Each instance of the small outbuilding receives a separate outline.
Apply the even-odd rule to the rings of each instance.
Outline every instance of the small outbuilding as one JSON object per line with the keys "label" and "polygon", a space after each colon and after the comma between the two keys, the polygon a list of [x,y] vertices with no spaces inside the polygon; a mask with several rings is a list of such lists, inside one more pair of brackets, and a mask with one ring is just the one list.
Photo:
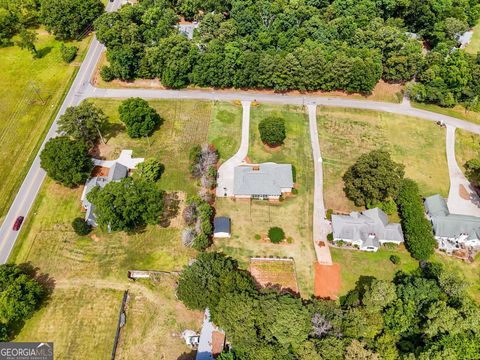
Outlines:
{"label": "small outbuilding", "polygon": [[226,217],[216,217],[214,220],[214,237],[217,238],[230,238],[231,234],[231,222],[230,218]]}

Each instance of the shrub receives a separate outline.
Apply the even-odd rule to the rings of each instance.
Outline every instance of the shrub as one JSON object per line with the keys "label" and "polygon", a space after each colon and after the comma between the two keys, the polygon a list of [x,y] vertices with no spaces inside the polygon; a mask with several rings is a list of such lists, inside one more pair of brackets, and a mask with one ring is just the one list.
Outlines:
{"label": "shrub", "polygon": [[[340,247],[342,247],[346,245],[346,242],[342,240],[339,240],[335,242],[336,245]],[[332,236],[333,238],[333,233]]]}
{"label": "shrub", "polygon": [[101,70],[100,71],[100,75],[103,81],[110,82],[116,78],[114,72],[110,66],[102,66]]}
{"label": "shrub", "polygon": [[72,223],[72,227],[75,233],[80,236],[84,236],[90,233],[92,227],[82,218],[79,217],[74,219]]}
{"label": "shrub", "polygon": [[397,255],[392,255],[390,257],[390,261],[394,264],[396,264],[394,265],[400,264],[401,260],[399,256]]}
{"label": "shrub", "polygon": [[434,252],[436,242],[433,236],[431,223],[425,218],[423,202],[417,185],[413,180],[408,179],[404,179],[401,184],[398,196],[396,200],[399,208],[399,213],[405,238],[405,243],[408,250],[413,257],[418,260],[427,260]]}
{"label": "shrub", "polygon": [[158,181],[161,177],[165,169],[164,165],[155,159],[151,158],[139,164],[138,165],[135,174],[136,175],[148,181],[154,182]]}
{"label": "shrub", "polygon": [[[333,209],[327,209],[326,214],[326,219],[330,221],[331,221],[333,212]],[[333,238],[333,233],[332,235],[332,240]]]}
{"label": "shrub", "polygon": [[271,227],[268,232],[268,236],[271,242],[274,243],[279,243],[285,239],[285,235],[284,230],[278,227]]}
{"label": "shrub", "polygon": [[287,239],[287,243],[290,244],[292,244],[293,243],[293,239],[290,235]]}
{"label": "shrub", "polygon": [[258,127],[260,135],[262,141],[270,146],[275,146],[282,145],[286,137],[285,121],[281,118],[273,117],[269,117],[264,119],[259,123]]}
{"label": "shrub", "polygon": [[328,235],[327,233],[327,240],[331,242],[334,240],[333,233],[329,233]]}
{"label": "shrub", "polygon": [[71,63],[75,58],[77,54],[78,48],[79,47],[73,46],[66,46],[63,42],[60,49],[62,58],[66,63]]}
{"label": "shrub", "polygon": [[259,234],[255,234],[255,240],[260,240],[261,239],[261,235]]}

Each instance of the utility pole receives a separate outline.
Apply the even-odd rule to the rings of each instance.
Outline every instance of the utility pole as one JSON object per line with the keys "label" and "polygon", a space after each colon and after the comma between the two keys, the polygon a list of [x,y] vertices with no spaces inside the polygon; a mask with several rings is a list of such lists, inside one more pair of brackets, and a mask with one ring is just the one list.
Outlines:
{"label": "utility pole", "polygon": [[46,105],[46,100],[43,99],[40,94],[40,89],[36,84],[34,81],[30,81],[29,86],[30,84],[30,86],[42,103],[44,105]]}

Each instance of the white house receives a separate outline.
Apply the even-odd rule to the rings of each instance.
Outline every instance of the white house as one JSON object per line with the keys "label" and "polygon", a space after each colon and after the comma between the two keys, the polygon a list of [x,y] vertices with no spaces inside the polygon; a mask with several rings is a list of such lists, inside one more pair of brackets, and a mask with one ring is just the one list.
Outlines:
{"label": "white house", "polygon": [[235,198],[242,199],[251,199],[278,200],[283,195],[291,193],[294,186],[292,164],[278,164],[271,162],[257,164],[243,164],[234,168],[234,189],[233,193]]}
{"label": "white house", "polygon": [[450,253],[456,249],[467,248],[480,249],[480,218],[473,216],[453,214],[450,213],[446,202],[444,198],[437,194],[426,198],[424,203],[427,215],[432,224],[434,236],[439,244],[439,248]]}
{"label": "white house", "polygon": [[353,212],[348,215],[332,215],[332,219],[333,237],[335,242],[339,241],[343,241],[352,245],[358,246],[360,250],[373,252],[377,251],[381,244],[388,243],[401,244],[404,240],[401,225],[397,223],[388,223],[388,217],[379,207],[361,212]]}

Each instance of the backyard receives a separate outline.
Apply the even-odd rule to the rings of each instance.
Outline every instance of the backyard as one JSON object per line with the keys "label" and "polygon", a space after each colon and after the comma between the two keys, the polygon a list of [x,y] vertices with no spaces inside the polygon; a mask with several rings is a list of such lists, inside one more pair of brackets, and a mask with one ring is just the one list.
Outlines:
{"label": "backyard", "polygon": [[0,152],[0,170],[2,174],[0,181],[0,221],[1,221],[13,199],[45,135],[78,68],[78,62],[83,56],[90,41],[90,37],[74,44],[79,47],[79,54],[75,63],[65,64],[61,58],[60,50],[61,42],[57,41],[43,29],[39,29],[36,45],[41,57],[34,59],[28,51],[15,46],[0,48],[0,67],[2,71],[0,78],[0,142],[2,146]]}
{"label": "backyard", "polygon": [[430,122],[393,114],[370,111],[319,107],[317,116],[319,137],[324,167],[324,195],[326,207],[339,211],[347,212],[355,209],[355,205],[344,196],[342,177],[346,170],[363,153],[376,149],[383,149],[390,152],[394,160],[405,165],[405,176],[418,182],[423,196],[438,193],[447,196],[449,187],[449,179],[445,151],[445,130]]}
{"label": "backyard", "polygon": [[[111,121],[104,133],[108,144],[99,146],[97,153],[108,158],[115,158],[122,149],[134,149],[134,156],[155,157],[165,164],[166,169],[160,182],[161,187],[170,191],[178,191],[179,210],[175,217],[171,219],[169,227],[149,226],[139,231],[129,233],[121,232],[107,233],[97,229],[90,236],[79,237],[72,231],[71,222],[76,217],[82,217],[80,198],[83,188],[67,189],[47,179],[25,224],[9,261],[18,263],[29,262],[54,280],[55,287],[50,301],[26,323],[16,339],[42,340],[47,339],[55,342],[56,352],[64,358],[81,359],[85,353],[95,354],[92,358],[105,359],[111,351],[121,297],[125,289],[130,289],[130,299],[127,309],[127,325],[123,331],[119,346],[119,358],[129,359],[135,354],[142,354],[142,358],[158,358],[159,353],[169,360],[191,352],[179,335],[186,328],[199,331],[203,314],[187,310],[175,297],[174,278],[161,279],[160,283],[132,281],[127,279],[127,271],[132,269],[145,270],[180,271],[196,254],[195,250],[182,246],[180,237],[183,226],[181,212],[186,194],[194,193],[198,188],[188,174],[188,151],[192,145],[206,141],[210,121],[218,121],[212,108],[227,105],[204,102],[158,101],[151,102],[165,121],[149,139],[129,139],[124,132],[116,111],[120,101],[97,100],[98,104],[104,109]],[[96,333],[95,341],[91,341],[91,333]]]}
{"label": "backyard", "polygon": [[[314,264],[316,260],[312,240],[312,209],[313,173],[311,149],[309,139],[307,118],[303,107],[287,106],[277,106],[263,104],[252,107],[251,113],[249,159],[253,162],[263,162],[270,161],[280,163],[291,163],[295,169],[298,194],[287,198],[279,203],[271,203],[264,201],[237,201],[223,198],[217,199],[216,204],[217,216],[229,216],[232,220],[232,238],[215,240],[215,248],[224,252],[239,260],[243,268],[248,268],[250,257],[261,256],[294,257],[300,293],[306,298],[313,293]],[[286,122],[287,137],[285,143],[281,148],[272,150],[266,148],[261,141],[258,132],[258,121],[268,116],[282,117]],[[285,232],[288,241],[279,244],[273,244],[264,239],[269,228],[274,226],[281,226]]]}

